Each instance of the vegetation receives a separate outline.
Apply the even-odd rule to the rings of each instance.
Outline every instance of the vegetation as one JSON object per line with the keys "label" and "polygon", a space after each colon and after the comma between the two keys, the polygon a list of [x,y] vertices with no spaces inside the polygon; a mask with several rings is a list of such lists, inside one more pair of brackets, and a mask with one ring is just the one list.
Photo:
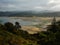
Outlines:
{"label": "vegetation", "polygon": [[[35,34],[30,34],[26,31],[23,31],[21,28],[21,26],[17,21],[14,26],[11,22],[4,23],[6,24],[2,25],[4,24],[0,24],[0,45],[60,45],[60,21],[55,22],[55,19],[52,24],[48,26],[47,31],[43,31]],[[19,29],[19,27],[20,27],[20,28]]]}
{"label": "vegetation", "polygon": [[48,11],[46,12],[47,11],[43,12],[45,11],[39,12],[38,13],[34,11],[20,11],[22,12],[15,11],[17,12],[13,11],[11,12],[7,11],[7,12],[0,11],[0,16],[4,16],[13,17],[11,16],[15,17],[13,16],[18,17],[34,17],[32,16],[41,17],[50,17],[55,16],[60,17],[60,12],[50,12]]}

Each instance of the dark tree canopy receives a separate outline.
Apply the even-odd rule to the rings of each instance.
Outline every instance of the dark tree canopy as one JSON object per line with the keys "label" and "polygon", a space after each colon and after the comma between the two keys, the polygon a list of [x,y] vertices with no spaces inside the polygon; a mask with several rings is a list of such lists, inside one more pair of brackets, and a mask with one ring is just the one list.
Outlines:
{"label": "dark tree canopy", "polygon": [[15,22],[15,27],[16,29],[20,29],[21,27],[20,23],[19,22]]}
{"label": "dark tree canopy", "polygon": [[4,24],[4,25],[6,29],[6,30],[11,31],[13,31],[14,25],[12,23],[8,22]]}

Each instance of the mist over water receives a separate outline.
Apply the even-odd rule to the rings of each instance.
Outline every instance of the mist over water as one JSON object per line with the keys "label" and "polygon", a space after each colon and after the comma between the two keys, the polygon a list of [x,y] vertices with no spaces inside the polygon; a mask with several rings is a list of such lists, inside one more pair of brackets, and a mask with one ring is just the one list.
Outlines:
{"label": "mist over water", "polygon": [[4,23],[3,24],[7,22],[11,22],[11,23],[15,24],[15,22],[18,22],[22,25],[36,25],[40,24],[45,25],[43,24],[51,23],[51,22],[53,18],[51,17],[52,18],[46,17],[0,17],[0,23]]}
{"label": "mist over water", "polygon": [[40,20],[39,20],[35,18],[36,19],[32,19],[26,18],[24,20],[24,17],[20,18],[14,17],[16,18],[6,17],[0,17],[0,23],[3,23],[10,22],[14,24],[16,22],[18,22],[22,25],[30,25],[39,24],[40,22]]}
{"label": "mist over water", "polygon": [[[44,31],[46,29],[47,25],[50,25],[53,20],[53,17],[0,17],[0,23],[5,24],[3,23],[10,22],[14,24],[16,23],[14,22],[19,22],[22,27],[22,29],[27,31],[31,33],[39,32],[40,31]],[[60,17],[56,17],[56,20],[59,20],[60,18]]]}
{"label": "mist over water", "polygon": [[[15,24],[15,22],[19,22],[22,26],[27,25],[31,25],[29,26],[34,25],[40,25],[38,24],[45,25],[51,23],[51,22],[53,19],[53,17],[0,17],[0,23],[4,23],[3,24],[7,22],[11,22],[11,23]],[[56,17],[56,20],[59,20],[60,18],[58,17]]]}

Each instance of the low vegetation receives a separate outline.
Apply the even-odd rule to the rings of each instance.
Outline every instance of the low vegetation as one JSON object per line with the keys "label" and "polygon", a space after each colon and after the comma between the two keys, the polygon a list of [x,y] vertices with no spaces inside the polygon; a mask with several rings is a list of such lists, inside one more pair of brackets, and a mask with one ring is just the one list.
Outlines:
{"label": "low vegetation", "polygon": [[[23,31],[21,28],[21,24],[20,26],[18,22],[16,22],[14,26],[12,23],[8,22],[4,24],[0,24],[0,45],[60,45],[60,21],[58,21],[53,23],[47,27],[47,31],[43,31],[35,34],[30,34],[26,31]],[[20,27],[20,28],[19,29],[19,27]]]}

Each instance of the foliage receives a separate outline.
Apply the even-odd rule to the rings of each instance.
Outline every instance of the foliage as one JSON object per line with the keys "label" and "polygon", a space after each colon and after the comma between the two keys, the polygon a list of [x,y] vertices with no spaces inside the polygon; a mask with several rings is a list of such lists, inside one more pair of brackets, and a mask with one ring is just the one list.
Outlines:
{"label": "foliage", "polygon": [[56,23],[55,27],[52,23],[49,27],[48,25],[47,31],[43,31],[35,34],[30,34],[26,31],[24,31],[20,28],[21,29],[16,29],[16,25],[11,24],[13,23],[8,22],[4,24],[5,25],[0,24],[0,45],[60,45],[60,21],[56,22]]}

